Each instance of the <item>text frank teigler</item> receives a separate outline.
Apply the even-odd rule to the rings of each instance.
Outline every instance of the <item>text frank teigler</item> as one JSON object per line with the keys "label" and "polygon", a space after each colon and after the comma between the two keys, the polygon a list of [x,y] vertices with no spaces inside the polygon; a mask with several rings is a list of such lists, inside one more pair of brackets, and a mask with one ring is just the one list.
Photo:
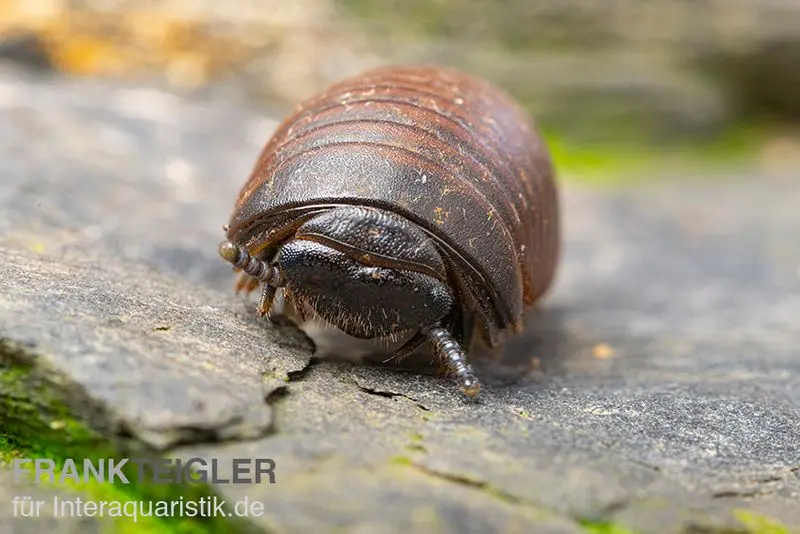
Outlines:
{"label": "text frank teigler", "polygon": [[262,458],[235,458],[224,460],[198,458],[182,459],[171,459],[167,458],[145,459],[141,458],[64,460],[59,466],[54,460],[45,458],[15,458],[13,462],[14,481],[18,483],[26,479],[36,484],[48,482],[93,482],[118,484],[143,483],[159,484],[206,483],[217,485],[224,484],[276,484],[275,463],[272,459]]}

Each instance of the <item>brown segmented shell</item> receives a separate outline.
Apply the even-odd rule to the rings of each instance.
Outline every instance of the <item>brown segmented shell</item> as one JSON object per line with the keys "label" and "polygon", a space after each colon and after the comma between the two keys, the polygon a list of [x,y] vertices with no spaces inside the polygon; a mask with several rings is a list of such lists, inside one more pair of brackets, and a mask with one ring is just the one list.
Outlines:
{"label": "brown segmented shell", "polygon": [[497,331],[521,327],[524,309],[538,300],[553,283],[560,252],[559,201],[552,165],[546,146],[520,106],[500,88],[454,69],[423,65],[378,68],[340,82],[302,103],[279,127],[261,153],[251,175],[241,191],[229,225],[228,238],[257,254],[268,255],[310,214],[331,206],[346,204],[373,206],[404,215],[428,232],[442,251],[460,302],[478,317],[487,344],[495,345]]}

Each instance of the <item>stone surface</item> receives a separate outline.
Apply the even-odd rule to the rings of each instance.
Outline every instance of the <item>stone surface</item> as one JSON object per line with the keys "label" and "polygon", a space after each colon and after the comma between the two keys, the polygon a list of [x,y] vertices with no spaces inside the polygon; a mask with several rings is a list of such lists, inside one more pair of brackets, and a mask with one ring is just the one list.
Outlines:
{"label": "stone surface", "polygon": [[4,261],[0,269],[0,278],[4,279],[0,308],[3,337],[42,355],[37,364],[59,372],[66,383],[81,386],[68,389],[71,404],[87,409],[81,415],[114,432],[128,434],[157,450],[182,442],[257,437],[270,429],[272,411],[265,401],[276,388],[283,387],[290,373],[304,369],[310,357],[311,343],[292,329],[266,329],[241,305],[220,306],[226,297],[174,279],[167,279],[134,264],[97,263],[97,258],[83,261],[21,253],[3,248]]}
{"label": "stone surface", "polygon": [[800,10],[795,0],[615,0],[564,0],[548,3],[508,0],[497,10],[471,0],[380,0],[296,0],[288,4],[277,0],[230,0],[226,2],[167,0],[146,5],[130,0],[84,0],[80,2],[7,0],[0,4],[0,57],[70,73],[124,78],[158,76],[176,88],[188,90],[231,78],[251,96],[259,96],[271,105],[277,98],[289,105],[340,78],[379,63],[405,61],[444,62],[469,69],[505,85],[560,136],[597,141],[638,140],[642,135],[672,142],[715,135],[734,123],[768,118],[791,124],[797,121],[799,83],[795,66],[800,52]]}
{"label": "stone surface", "polygon": [[[243,301],[231,298],[232,272],[217,260],[214,242],[222,238],[227,206],[237,173],[228,157],[214,157],[217,166],[203,164],[217,131],[224,138],[225,117],[231,130],[243,127],[223,107],[207,110],[202,104],[177,106],[167,94],[145,90],[115,90],[87,84],[64,84],[56,92],[46,84],[22,83],[5,76],[0,88],[2,158],[6,165],[0,190],[3,261],[1,268],[0,318],[4,337],[47,354],[47,363],[84,386],[73,392],[107,407],[97,422],[121,432],[130,433],[157,449],[185,440],[253,437],[270,429],[271,411],[264,398],[307,364],[312,345],[293,329],[266,327],[247,311]],[[252,120],[244,124],[257,130],[273,123]],[[208,212],[208,198],[223,200]],[[223,292],[202,281],[214,278]],[[231,146],[227,150],[242,154],[245,146]],[[182,125],[180,134],[172,125]]]}
{"label": "stone surface", "polygon": [[[416,527],[413,518],[433,515],[451,528],[473,524],[475,532],[509,530],[530,511],[559,517],[612,518],[643,533],[690,532],[692,528],[736,528],[732,511],[743,506],[800,527],[800,389],[797,354],[800,263],[798,205],[800,194],[793,182],[739,181],[728,184],[687,186],[602,195],[572,190],[566,195],[567,249],[558,287],[532,319],[527,334],[509,344],[496,362],[480,362],[481,374],[490,385],[477,405],[465,404],[448,384],[434,378],[342,364],[315,364],[278,404],[277,433],[259,442],[187,449],[181,454],[242,457],[268,455],[281,467],[275,487],[226,486],[231,498],[259,497],[270,506],[272,522],[289,532],[302,532],[333,520],[363,528],[386,519],[400,532]],[[493,507],[514,502],[517,515],[509,519]],[[307,509],[308,495],[329,505]],[[448,499],[440,497],[440,483],[449,481]],[[472,504],[479,494],[494,508]],[[377,492],[364,507],[362,493]]]}
{"label": "stone surface", "polygon": [[[341,531],[356,532],[584,532],[581,521],[614,521],[640,533],[744,532],[733,511],[742,508],[800,529],[800,360],[797,356],[800,307],[800,189],[793,169],[767,176],[750,173],[711,183],[683,183],[607,193],[568,187],[564,195],[566,246],[557,286],[529,320],[527,331],[496,353],[474,358],[485,387],[478,402],[465,402],[450,382],[424,372],[313,359],[307,340],[291,328],[265,324],[252,317],[253,304],[231,294],[232,273],[215,255],[233,198],[274,123],[216,96],[183,100],[158,90],[43,78],[7,71],[0,73],[0,249],[0,337],[23,347],[30,358],[69,386],[66,400],[82,418],[106,433],[123,432],[170,457],[271,458],[276,462],[276,484],[217,486],[230,503],[246,498],[263,502],[266,513],[253,522],[275,532]],[[101,410],[81,413],[87,399]]]}
{"label": "stone surface", "polygon": [[711,133],[733,121],[763,120],[764,116],[790,125],[797,122],[799,82],[795,67],[800,49],[800,5],[794,0],[656,0],[644,3],[634,0],[568,0],[546,3],[510,0],[500,9],[487,9],[483,4],[466,0],[448,0],[432,4],[424,0],[385,0],[379,3],[356,0],[341,0],[363,19],[378,52],[390,60],[435,60],[463,66],[501,82],[538,112],[554,131],[573,136],[618,140],[623,133],[654,136],[664,140],[682,140]]}
{"label": "stone surface", "polygon": [[[0,534],[36,534],[44,532],[55,534],[103,533],[103,520],[91,517],[79,517],[59,515],[59,510],[54,500],[57,497],[64,500],[73,499],[80,496],[80,493],[53,489],[15,481],[11,472],[4,468],[0,468]],[[38,506],[39,514],[35,517],[24,517],[21,504],[15,510],[14,497],[31,497],[31,502],[44,501]]]}

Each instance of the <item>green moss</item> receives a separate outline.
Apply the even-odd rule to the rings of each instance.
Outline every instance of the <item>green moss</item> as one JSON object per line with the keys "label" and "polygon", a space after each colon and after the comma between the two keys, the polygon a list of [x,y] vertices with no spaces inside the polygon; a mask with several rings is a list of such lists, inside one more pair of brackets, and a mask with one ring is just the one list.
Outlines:
{"label": "green moss", "polygon": [[290,381],[290,377],[285,373],[274,370],[267,370],[262,374],[262,378],[266,380],[275,380],[287,383]]}
{"label": "green moss", "polygon": [[27,362],[23,352],[7,343],[0,341],[0,404],[5,415],[2,424],[2,431],[8,441],[14,443],[21,451],[46,453],[56,448],[62,458],[79,457],[84,451],[96,451],[100,454],[109,453],[110,445],[97,433],[87,428],[72,417],[69,409],[57,398],[58,384],[50,384]]}
{"label": "green moss", "polygon": [[697,142],[689,146],[679,144],[657,147],[644,144],[598,144],[573,142],[554,131],[543,131],[559,177],[565,180],[604,186],[629,185],[668,176],[672,179],[684,174],[694,180],[701,175],[698,171],[726,166],[746,164],[755,161],[762,147],[769,139],[768,131],[753,127],[743,127],[731,130],[727,135],[703,143]]}
{"label": "green moss", "polygon": [[581,521],[581,525],[587,534],[635,534],[635,532],[623,526],[609,522],[602,522],[585,520]]}
{"label": "green moss", "polygon": [[401,455],[397,455],[390,458],[389,462],[394,465],[407,466],[413,466],[414,464],[411,458]]}
{"label": "green moss", "polygon": [[[568,93],[553,102],[537,89],[538,80],[526,78],[525,67],[530,53],[588,57],[606,46],[618,50],[613,44],[618,37],[611,19],[597,18],[598,12],[591,10],[543,10],[534,3],[521,0],[505,1],[502,9],[485,9],[482,4],[463,0],[389,0],[377,3],[364,0],[338,0],[346,12],[369,33],[374,33],[386,47],[385,55],[405,62],[404,55],[395,56],[394,51],[408,43],[431,42],[438,51],[422,59],[451,64],[491,79],[500,84],[534,115],[545,132],[560,176],[566,180],[601,185],[628,185],[661,176],[678,177],[682,175],[697,177],[709,166],[738,164],[753,161],[765,136],[779,134],[780,122],[733,114],[720,122],[701,127],[674,124],[673,112],[665,113],[648,93],[642,101],[602,91],[572,94],[568,86],[562,90]],[[676,69],[676,77],[687,76],[693,69]],[[708,74],[704,69],[692,84],[699,84]],[[495,67],[497,60],[508,67]],[[673,69],[665,66],[665,75]],[[533,24],[538,31],[529,31]],[[623,38],[628,46],[636,47]]]}
{"label": "green moss", "polygon": [[[75,461],[124,458],[121,443],[113,443],[75,417],[62,399],[72,398],[54,374],[33,366],[22,349],[0,340],[0,409],[5,415],[0,425],[0,463],[8,464],[18,457],[51,459],[59,469],[68,458]],[[215,495],[207,484],[170,484],[158,485],[137,480],[136,466],[129,463],[122,470],[130,483],[113,483],[61,481],[52,480],[45,483],[54,487],[80,492],[95,501],[155,501],[194,500]],[[208,534],[220,532],[246,532],[261,531],[250,524],[239,519],[216,517],[141,517],[135,524],[128,518],[115,518],[111,523],[114,532],[139,532],[197,534]],[[152,456],[145,451],[135,451],[137,455]]]}
{"label": "green moss", "polygon": [[744,509],[738,509],[734,511],[734,515],[748,530],[749,534],[790,534],[789,528],[773,520],[764,517]]}
{"label": "green moss", "polygon": [[[790,530],[786,526],[782,525],[778,522],[743,509],[739,509],[734,512],[735,517],[744,525],[747,531],[735,530],[724,528],[718,531],[720,534],[729,533],[741,533],[746,532],[749,534],[790,534]],[[583,520],[580,522],[586,534],[635,534],[635,531],[621,525],[610,522],[606,522],[589,520]],[[717,530],[710,529],[709,532],[717,532]]]}

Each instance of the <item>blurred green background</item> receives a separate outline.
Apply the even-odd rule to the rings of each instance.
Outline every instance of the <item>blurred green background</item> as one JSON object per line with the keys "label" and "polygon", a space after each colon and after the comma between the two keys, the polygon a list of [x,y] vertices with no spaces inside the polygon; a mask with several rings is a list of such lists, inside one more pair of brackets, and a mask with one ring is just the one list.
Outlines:
{"label": "blurred green background", "polygon": [[222,3],[209,0],[0,0],[0,56],[43,69],[51,69],[72,75],[120,78],[143,83],[162,83],[189,93],[220,86],[233,88],[233,94],[264,107],[264,113],[280,118],[293,104],[331,82],[375,65],[402,62],[433,62],[458,66],[499,83],[526,105],[546,135],[562,175],[602,183],[680,176],[693,180],[701,166],[755,165],[771,167],[800,166],[800,0],[564,0],[545,2],[522,0],[471,1],[463,0],[228,0]]}

